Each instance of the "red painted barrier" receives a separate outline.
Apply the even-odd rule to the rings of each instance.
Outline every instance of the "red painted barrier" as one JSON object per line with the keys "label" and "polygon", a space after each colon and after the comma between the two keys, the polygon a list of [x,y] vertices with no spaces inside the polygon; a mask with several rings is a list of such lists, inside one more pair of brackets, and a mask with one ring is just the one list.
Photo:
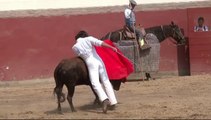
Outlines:
{"label": "red painted barrier", "polygon": [[[72,15],[70,16],[47,16],[49,17],[41,16],[37,17],[11,18],[0,18],[0,56],[1,54],[0,62],[0,66],[3,72],[4,76],[0,80],[18,80],[39,78],[46,77],[53,77],[53,72],[55,67],[61,59],[66,58],[70,58],[74,56],[72,50],[71,52],[71,47],[75,41],[74,36],[80,29],[87,30],[90,34],[100,38],[110,31],[118,29],[122,27],[124,23],[124,18],[123,13],[105,13],[103,14]],[[143,11],[137,12],[137,17],[138,23],[142,24],[144,27],[148,27],[160,25],[169,24],[172,20],[182,28],[184,29],[185,36],[187,33],[187,9],[182,9],[180,10],[150,11]],[[178,48],[170,44],[166,43],[167,41],[161,44],[161,50],[160,71],[167,71],[178,72],[179,70],[177,56],[178,52]]]}
{"label": "red painted barrier", "polygon": [[[4,18],[0,19],[0,56],[1,54],[0,62],[0,66],[4,74],[1,80],[16,80],[37,78],[46,77],[52,77],[54,69],[61,59],[65,58],[69,58],[74,56],[72,50],[71,52],[71,47],[75,41],[74,36],[78,31],[82,29],[87,30],[91,34],[100,38],[100,37],[104,35],[109,31],[114,30],[122,26],[123,22],[121,24],[120,18],[122,17],[120,13],[115,13],[111,14],[99,14],[72,16],[33,17],[19,18]],[[109,17],[111,21],[106,21]]]}
{"label": "red painted barrier", "polygon": [[174,40],[170,39],[167,39],[161,43],[160,56],[160,66],[159,71],[162,72],[166,72],[168,74],[172,74],[182,76],[186,75],[190,75],[189,57],[189,50],[188,45],[175,45],[172,41]]}
{"label": "red painted barrier", "polygon": [[191,74],[198,74],[207,73],[211,73],[211,35],[211,31],[205,32],[194,32],[194,27],[197,23],[198,16],[199,17],[204,17],[205,21],[205,25],[209,26],[210,29],[211,27],[211,15],[210,17],[211,8],[200,8],[196,9],[188,9],[188,30],[189,34],[190,58]]}
{"label": "red painted barrier", "polygon": [[[189,50],[188,46],[174,46],[176,45],[171,42],[173,40],[170,38],[168,39],[167,39],[161,43],[160,58],[160,66],[159,71],[162,72],[172,73],[178,75],[190,75],[189,56]],[[138,13],[138,18],[136,19],[140,20],[140,22],[145,28],[148,27],[160,25],[170,24],[171,22],[172,21],[184,30],[184,36],[188,36],[187,15],[187,9],[180,9],[176,10],[172,10],[154,11],[143,11]]]}

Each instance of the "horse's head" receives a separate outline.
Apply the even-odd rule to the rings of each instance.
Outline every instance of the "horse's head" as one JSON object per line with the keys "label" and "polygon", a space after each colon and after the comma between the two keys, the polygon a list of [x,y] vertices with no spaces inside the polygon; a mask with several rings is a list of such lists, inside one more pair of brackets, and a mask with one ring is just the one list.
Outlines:
{"label": "horse's head", "polygon": [[181,29],[177,26],[179,25],[174,24],[174,22],[170,22],[172,23],[168,26],[170,26],[170,31],[169,29],[170,34],[170,38],[171,37],[177,41],[177,44],[185,44],[186,41],[184,36],[182,32],[181,33]]}

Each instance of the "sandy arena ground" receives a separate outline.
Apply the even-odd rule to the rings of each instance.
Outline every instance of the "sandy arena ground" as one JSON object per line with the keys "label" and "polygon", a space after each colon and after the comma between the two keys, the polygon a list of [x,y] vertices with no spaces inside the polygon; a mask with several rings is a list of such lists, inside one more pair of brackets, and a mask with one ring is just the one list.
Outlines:
{"label": "sandy arena ground", "polygon": [[[116,93],[119,103],[115,111],[110,111],[109,110],[107,114],[103,114],[101,108],[92,105],[93,99],[94,101],[94,96],[88,86],[78,86],[76,89],[74,99],[74,105],[78,112],[72,113],[66,100],[62,105],[63,114],[58,114],[56,109],[57,105],[56,99],[53,95],[53,89],[55,85],[53,78],[45,79],[34,80],[5,82],[0,82],[0,119],[14,118],[31,119],[63,118],[68,119],[79,119],[87,118],[92,119],[115,118],[124,118],[133,119],[137,118],[141,119],[146,118],[153,118],[160,119],[158,118],[179,119],[211,119],[211,75],[201,75],[197,76],[176,77],[157,79],[156,80],[144,81],[127,82],[121,86],[121,90]],[[64,90],[66,94],[66,89],[64,89]]]}

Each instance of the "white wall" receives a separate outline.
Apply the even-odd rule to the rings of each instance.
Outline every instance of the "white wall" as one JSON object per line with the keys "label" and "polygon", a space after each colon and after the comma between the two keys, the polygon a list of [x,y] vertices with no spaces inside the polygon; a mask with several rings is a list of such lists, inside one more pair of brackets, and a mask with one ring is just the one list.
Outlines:
{"label": "white wall", "polygon": [[[107,6],[126,5],[128,4],[129,0],[0,0],[0,11],[17,10],[21,10],[40,9],[51,9],[68,8],[75,8],[94,7]],[[142,4],[161,3],[165,3],[178,2],[182,2],[199,1],[207,1],[205,0],[136,0],[138,4]]]}

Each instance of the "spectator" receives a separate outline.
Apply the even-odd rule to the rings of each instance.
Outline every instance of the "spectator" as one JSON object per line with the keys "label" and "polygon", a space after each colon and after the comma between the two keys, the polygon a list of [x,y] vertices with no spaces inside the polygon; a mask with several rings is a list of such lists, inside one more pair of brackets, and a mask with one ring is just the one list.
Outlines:
{"label": "spectator", "polygon": [[197,24],[194,28],[194,32],[203,31],[208,31],[208,26],[204,25],[204,18],[203,17],[199,17],[198,20],[198,26]]}

